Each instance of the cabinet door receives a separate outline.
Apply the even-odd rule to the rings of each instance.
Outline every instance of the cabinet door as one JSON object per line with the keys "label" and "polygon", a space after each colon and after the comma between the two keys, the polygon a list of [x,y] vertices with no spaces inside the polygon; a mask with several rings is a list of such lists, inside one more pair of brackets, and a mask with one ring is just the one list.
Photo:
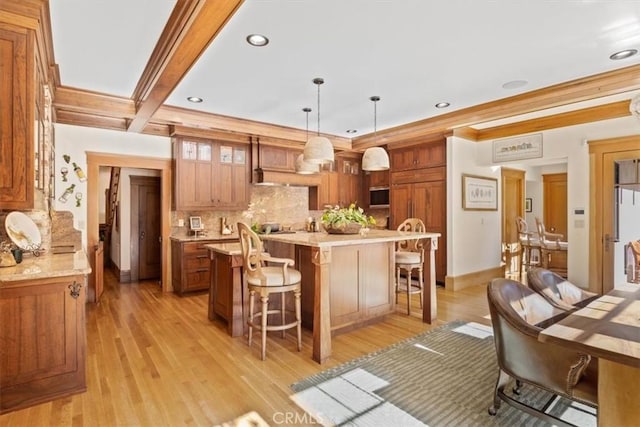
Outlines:
{"label": "cabinet door", "polygon": [[411,212],[412,194],[412,184],[394,184],[390,190],[390,214],[391,228],[396,229],[406,218],[410,217]]}
{"label": "cabinet door", "polygon": [[302,152],[299,150],[295,150],[285,147],[262,145],[260,148],[260,167],[264,169],[291,172],[295,172],[295,158]]}
{"label": "cabinet door", "polygon": [[85,298],[84,276],[74,276],[25,282],[24,286],[16,285],[15,287],[0,289],[0,341],[3,345],[3,350],[0,354],[0,409],[3,411],[10,408],[23,407],[84,390],[86,386],[85,375],[85,323],[84,312]]}
{"label": "cabinet door", "polygon": [[211,179],[213,206],[220,208],[246,208],[249,199],[248,180],[250,170],[248,165],[247,152],[247,147],[230,145],[221,142],[217,149],[220,155],[219,157],[214,156],[214,163],[217,158],[217,163],[213,168],[213,175]]}
{"label": "cabinet door", "polygon": [[369,188],[384,187],[389,187],[389,171],[387,170],[385,171],[372,171],[369,175]]}
{"label": "cabinet door", "polygon": [[406,148],[391,150],[390,153],[390,157],[391,169],[394,171],[409,170],[414,168],[414,147],[406,147]]}
{"label": "cabinet door", "polygon": [[33,36],[8,30],[0,26],[0,61],[2,72],[0,72],[0,204],[3,209],[32,209],[34,205],[35,178],[34,165],[34,124],[34,69],[33,58],[26,54],[33,51]]}
{"label": "cabinet door", "polygon": [[435,262],[436,280],[439,282],[444,282],[446,274],[447,263],[446,244],[446,181],[434,181],[430,182],[422,182],[413,184],[413,216],[420,218],[424,223],[427,231],[440,233],[442,235],[438,239],[438,249],[435,254]]}

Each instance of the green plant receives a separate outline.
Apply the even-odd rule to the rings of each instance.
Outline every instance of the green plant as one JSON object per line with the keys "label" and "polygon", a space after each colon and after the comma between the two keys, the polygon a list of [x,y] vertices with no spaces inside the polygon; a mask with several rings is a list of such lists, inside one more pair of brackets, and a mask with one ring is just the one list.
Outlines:
{"label": "green plant", "polygon": [[326,209],[323,213],[321,219],[324,225],[327,226],[340,227],[352,223],[357,223],[365,227],[376,224],[375,219],[371,216],[364,215],[364,210],[353,203],[347,208],[340,208],[337,204],[334,208]]}

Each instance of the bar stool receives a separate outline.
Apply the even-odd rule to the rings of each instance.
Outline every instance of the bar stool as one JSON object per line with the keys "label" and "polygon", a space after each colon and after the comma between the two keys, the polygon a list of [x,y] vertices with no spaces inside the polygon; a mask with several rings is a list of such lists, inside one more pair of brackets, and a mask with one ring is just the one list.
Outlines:
{"label": "bar stool", "polygon": [[[263,252],[263,244],[259,237],[248,225],[238,222],[238,229],[243,260],[243,277],[249,291],[249,310],[247,323],[249,327],[248,336],[248,343],[251,347],[253,328],[259,329],[261,333],[261,359],[266,360],[266,341],[267,331],[282,331],[282,337],[285,338],[285,331],[295,327],[297,331],[297,348],[300,352],[302,348],[301,317],[301,273],[297,270],[289,267],[294,266],[294,260],[286,258],[277,258]],[[288,291],[293,293],[295,310],[294,314],[295,320],[285,324],[286,318],[285,295]],[[281,307],[277,309],[268,309],[270,294],[281,293]],[[281,324],[273,325],[268,325],[268,318],[269,314],[280,314]],[[260,312],[255,312],[255,296],[259,296],[261,303],[261,308]],[[280,264],[282,266],[265,266],[265,262]]]}
{"label": "bar stool", "polygon": [[[424,255],[424,247],[421,239],[402,240],[397,243],[395,255],[395,263],[397,279],[396,282],[396,304],[399,292],[406,292],[407,296],[407,314],[411,315],[411,295],[416,293],[420,294],[420,307],[422,308],[424,281],[423,275]],[[424,232],[426,228],[423,222],[418,218],[408,218],[396,229],[399,231],[412,232]],[[413,269],[418,271],[418,281],[414,284],[412,278]],[[403,269],[406,274],[406,283],[401,285],[401,272]]]}
{"label": "bar stool", "polygon": [[[531,232],[528,231],[528,226],[525,220],[521,217],[516,217],[516,224],[518,232],[519,242],[521,247],[520,260],[520,269],[519,271],[521,278],[525,271],[525,266],[527,271],[532,267],[540,265],[541,253],[540,240],[537,233]],[[534,254],[537,256],[534,258]]]}

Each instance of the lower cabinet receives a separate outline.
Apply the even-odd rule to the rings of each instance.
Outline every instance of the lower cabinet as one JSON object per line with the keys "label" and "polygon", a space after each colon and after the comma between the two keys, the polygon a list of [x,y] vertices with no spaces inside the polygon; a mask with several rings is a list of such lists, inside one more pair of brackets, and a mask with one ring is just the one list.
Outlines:
{"label": "lower cabinet", "polygon": [[184,241],[172,240],[171,245],[172,281],[173,289],[177,294],[182,295],[191,292],[208,290],[210,285],[211,269],[208,250],[203,245],[220,242],[217,240],[203,240],[194,241]]}
{"label": "lower cabinet", "polygon": [[68,276],[4,283],[0,288],[0,360],[0,414],[69,395],[86,391],[86,375],[85,371],[86,347],[85,312],[86,296],[85,275]]}

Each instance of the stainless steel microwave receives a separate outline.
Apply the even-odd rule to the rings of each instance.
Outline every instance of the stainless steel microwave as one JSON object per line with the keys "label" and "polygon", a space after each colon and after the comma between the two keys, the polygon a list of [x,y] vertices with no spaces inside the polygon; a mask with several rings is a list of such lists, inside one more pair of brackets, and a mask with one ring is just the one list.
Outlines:
{"label": "stainless steel microwave", "polygon": [[369,207],[389,207],[389,187],[371,187],[369,190]]}

